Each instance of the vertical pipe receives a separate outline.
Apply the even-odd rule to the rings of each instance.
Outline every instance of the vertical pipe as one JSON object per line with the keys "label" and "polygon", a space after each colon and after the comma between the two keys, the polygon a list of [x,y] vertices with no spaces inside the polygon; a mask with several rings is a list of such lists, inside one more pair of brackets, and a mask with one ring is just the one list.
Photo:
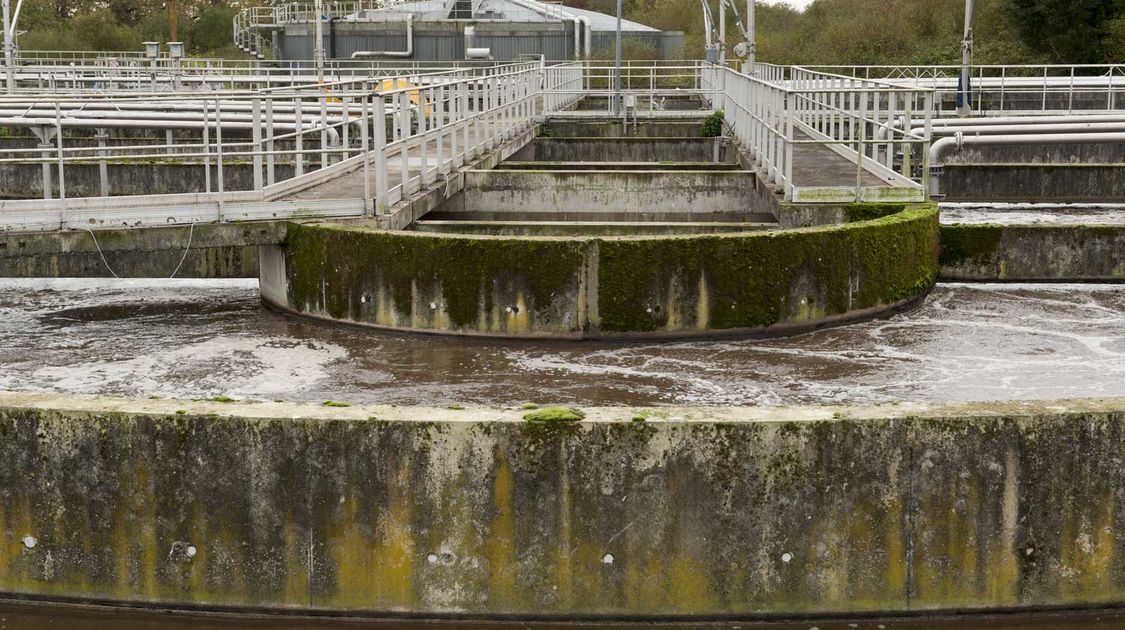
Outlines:
{"label": "vertical pipe", "polygon": [[14,32],[10,12],[10,0],[2,0],[3,24],[4,46],[4,59],[6,76],[5,85],[5,90],[7,94],[13,94],[15,87]]}

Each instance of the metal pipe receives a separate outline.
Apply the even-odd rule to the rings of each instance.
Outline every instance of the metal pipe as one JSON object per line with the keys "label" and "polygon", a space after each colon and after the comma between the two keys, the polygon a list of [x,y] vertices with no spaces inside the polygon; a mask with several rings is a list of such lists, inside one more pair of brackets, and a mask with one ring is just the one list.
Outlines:
{"label": "metal pipe", "polygon": [[413,14],[407,14],[405,19],[406,25],[406,50],[402,51],[355,51],[351,56],[352,59],[368,58],[373,57],[412,57],[414,48],[413,31]]}

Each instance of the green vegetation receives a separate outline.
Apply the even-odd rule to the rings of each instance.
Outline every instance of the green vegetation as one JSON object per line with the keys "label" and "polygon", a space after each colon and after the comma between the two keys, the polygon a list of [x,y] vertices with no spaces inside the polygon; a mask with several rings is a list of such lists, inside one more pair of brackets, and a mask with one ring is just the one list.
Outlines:
{"label": "green vegetation", "polygon": [[701,136],[711,138],[723,135],[723,125],[724,111],[715,111],[703,120],[701,132]]}
{"label": "green vegetation", "polygon": [[236,58],[248,58],[232,44],[232,20],[237,11],[234,5],[222,0],[171,0],[164,2],[149,0],[26,0],[20,13],[19,28],[26,31],[18,41],[23,50],[128,51],[141,51],[143,41],[182,41],[191,55]]}
{"label": "green vegetation", "polygon": [[[757,13],[759,59],[777,64],[959,64],[965,0],[816,0],[803,14],[785,5],[758,4]],[[1125,60],[1125,4],[1119,0],[977,0],[975,16],[975,43],[974,60],[976,64],[1025,63],[1111,63]],[[703,57],[704,35],[699,3],[694,0],[624,0],[625,17],[660,29],[685,31],[685,58]],[[615,0],[566,0],[568,4],[613,14]],[[646,59],[645,49],[625,46],[626,58]],[[741,39],[733,26],[728,28],[728,51]],[[710,1],[717,16],[717,3]]]}
{"label": "green vegetation", "polygon": [[530,403],[525,403],[520,407],[524,410],[534,410],[539,408],[539,404],[533,403],[528,402]]}
{"label": "green vegetation", "polygon": [[524,419],[529,422],[538,423],[565,422],[578,422],[585,418],[585,413],[578,409],[561,407],[550,407],[525,414]]}
{"label": "green vegetation", "polygon": [[216,396],[209,399],[213,402],[225,403],[229,403],[236,402],[236,399],[224,395],[220,396]]}
{"label": "green vegetation", "polygon": [[[776,64],[959,64],[964,0],[816,0],[803,14],[785,5],[759,4],[757,12],[759,58]],[[242,4],[221,0],[26,0],[20,16],[20,47],[26,50],[140,51],[142,41],[183,41],[192,56],[248,57],[232,45],[232,19]],[[978,0],[975,24],[975,64],[1016,63],[1110,63],[1125,60],[1125,3],[1120,0]],[[696,0],[624,0],[625,17],[663,30],[685,31],[685,58],[698,59],[703,57],[704,37],[700,6]],[[650,43],[627,36],[622,40],[624,59],[654,59],[659,53]],[[613,14],[616,0],[565,0],[565,4]],[[613,59],[612,45],[594,51],[595,59]],[[728,51],[740,39],[734,26],[728,29]]]}
{"label": "green vegetation", "polygon": [[322,406],[340,408],[350,407],[351,405],[348,403],[338,401],[330,400],[325,400]]}

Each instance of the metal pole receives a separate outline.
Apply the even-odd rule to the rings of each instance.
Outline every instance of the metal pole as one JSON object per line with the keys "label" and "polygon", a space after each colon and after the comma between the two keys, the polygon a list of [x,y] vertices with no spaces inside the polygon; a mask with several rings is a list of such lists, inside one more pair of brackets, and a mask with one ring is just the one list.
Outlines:
{"label": "metal pole", "polygon": [[970,80],[970,68],[973,44],[972,24],[974,9],[974,0],[966,0],[964,35],[962,43],[962,63],[959,90],[958,114],[964,116],[971,115],[973,107]]}
{"label": "metal pole", "polygon": [[747,9],[748,13],[747,20],[748,26],[747,30],[748,36],[748,54],[749,74],[753,75],[755,69],[756,57],[756,21],[755,12],[756,0],[747,0]]}
{"label": "metal pole", "polygon": [[719,7],[719,39],[718,43],[719,51],[719,64],[725,66],[726,62],[726,0],[720,0]]}
{"label": "metal pole", "polygon": [[615,87],[613,111],[615,115],[621,115],[622,105],[621,87],[622,81],[621,67],[622,47],[622,20],[623,4],[622,0],[617,0],[616,5],[616,22],[615,45]]}
{"label": "metal pole", "polygon": [[314,6],[315,14],[314,51],[314,65],[315,65],[319,84],[324,84],[324,65],[325,61],[323,35],[322,0],[316,0]]}
{"label": "metal pole", "polygon": [[6,93],[10,94],[14,93],[15,76],[14,57],[14,29],[12,23],[10,12],[10,0],[2,0],[3,24],[4,46],[4,59],[6,74]]}

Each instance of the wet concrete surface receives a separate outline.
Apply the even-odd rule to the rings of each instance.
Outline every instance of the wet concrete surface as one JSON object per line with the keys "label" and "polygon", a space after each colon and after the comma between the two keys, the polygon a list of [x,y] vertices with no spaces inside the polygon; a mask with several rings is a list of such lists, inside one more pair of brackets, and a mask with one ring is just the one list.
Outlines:
{"label": "wet concrete surface", "polygon": [[1107,204],[1099,205],[1077,204],[992,204],[950,203],[941,205],[941,223],[946,224],[991,224],[1014,225],[1125,225],[1125,204]]}
{"label": "wet concrete surface", "polygon": [[1125,630],[1125,611],[1111,610],[1084,613],[1062,612],[1031,614],[866,619],[812,619],[792,621],[636,622],[510,622],[388,619],[380,620],[353,618],[320,618],[296,616],[240,616],[83,606],[0,601],[0,630],[42,630],[55,628],[77,630],[219,630],[244,628],[317,630],[332,628],[345,628],[389,630],[900,630]]}
{"label": "wet concrete surface", "polygon": [[305,320],[268,311],[260,305],[256,280],[0,280],[0,389],[168,398],[230,397],[263,400],[443,405],[505,405],[522,403],[596,405],[759,405],[1047,399],[1125,395],[1125,285],[939,285],[919,309],[887,319],[782,339],[694,341],[658,344],[534,343],[393,334]]}

